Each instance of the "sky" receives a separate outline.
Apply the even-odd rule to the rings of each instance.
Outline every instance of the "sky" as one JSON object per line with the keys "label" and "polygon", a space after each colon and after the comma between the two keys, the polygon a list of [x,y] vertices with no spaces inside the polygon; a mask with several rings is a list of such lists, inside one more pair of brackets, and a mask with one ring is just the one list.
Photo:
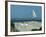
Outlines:
{"label": "sky", "polygon": [[31,18],[32,20],[32,14],[33,10],[34,10],[37,17],[34,17],[38,20],[40,20],[42,17],[41,18],[42,14],[42,7],[40,6],[32,6],[20,5],[11,5],[10,9],[11,11],[11,19],[20,18]]}

